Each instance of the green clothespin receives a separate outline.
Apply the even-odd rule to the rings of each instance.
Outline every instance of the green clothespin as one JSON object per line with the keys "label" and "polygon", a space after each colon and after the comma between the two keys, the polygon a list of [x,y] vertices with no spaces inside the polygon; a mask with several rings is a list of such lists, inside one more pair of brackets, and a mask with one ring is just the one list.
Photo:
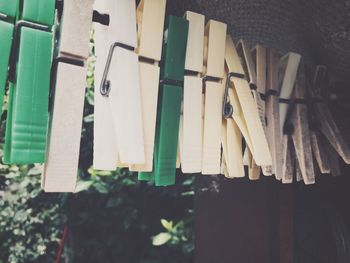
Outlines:
{"label": "green clothespin", "polygon": [[50,84],[50,73],[51,69],[53,37],[52,28],[55,9],[55,0],[37,0],[35,1],[25,1],[23,7],[21,20],[16,23],[15,36],[10,64],[10,80],[9,101],[8,116],[6,126],[4,157],[5,163],[16,163],[20,164],[41,163],[45,162],[46,139],[48,120],[48,107]]}
{"label": "green clothespin", "polygon": [[9,17],[10,18],[15,19],[18,12],[19,0],[0,0],[0,13]]}
{"label": "green clothespin", "polygon": [[0,114],[1,116],[4,92],[7,78],[8,74],[8,68],[13,36],[14,26],[14,22],[16,18],[18,7],[18,0],[14,0],[10,1],[6,0],[0,0],[0,49],[1,53],[0,60]]}
{"label": "green clothespin", "polygon": [[139,180],[154,180],[157,186],[165,186],[175,184],[176,163],[178,144],[179,125],[180,117],[181,104],[183,93],[184,70],[189,22],[185,19],[173,16],[169,16],[168,21],[168,28],[165,33],[163,49],[162,62],[161,82],[159,92],[156,134],[154,154],[153,173],[139,173]]}

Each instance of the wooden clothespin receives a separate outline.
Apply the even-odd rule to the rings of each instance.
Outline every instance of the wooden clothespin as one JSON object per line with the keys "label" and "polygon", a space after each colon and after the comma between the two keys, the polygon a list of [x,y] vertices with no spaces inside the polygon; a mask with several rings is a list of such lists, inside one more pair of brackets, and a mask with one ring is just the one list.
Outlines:
{"label": "wooden clothespin", "polygon": [[[4,162],[10,164],[15,163],[19,164],[42,163],[45,161],[46,137],[48,122],[48,111],[50,80],[50,72],[52,56],[53,36],[52,27],[54,22],[55,6],[55,0],[42,0],[34,2],[25,1],[18,12],[18,20],[15,25],[12,51],[9,76],[10,83],[8,117],[7,115],[4,155]],[[12,8],[11,3],[8,7]]]}
{"label": "wooden clothespin", "polygon": [[[293,143],[295,151],[296,157],[296,161],[300,170],[303,180],[305,184],[311,184],[315,183],[315,175],[313,163],[312,149],[311,146],[307,107],[305,94],[306,90],[305,67],[302,63],[299,67],[298,74],[296,80],[293,99],[291,103],[289,111],[286,116],[286,125],[291,124],[291,136]],[[288,136],[288,132],[285,125],[284,129],[286,134],[283,136]]]}
{"label": "wooden clothespin", "polygon": [[[314,104],[319,102],[315,102],[313,101],[321,99],[320,94],[318,98],[313,96],[312,90],[308,92],[309,100],[308,107],[309,105],[309,112],[310,136],[313,156],[314,156],[319,168],[319,171],[324,174],[331,173],[330,163],[330,159],[329,154],[327,150],[328,148],[325,144],[325,140],[320,130],[320,126],[321,126],[320,122],[315,115]],[[320,85],[323,86],[323,82],[326,81],[326,67],[322,66],[317,66],[316,69],[315,76],[312,77],[312,80],[308,79],[309,83],[308,82],[308,87],[314,90],[313,86],[316,87]]]}
{"label": "wooden clothespin", "polygon": [[[236,49],[230,36],[227,36],[226,43],[226,52],[225,59],[229,74],[229,80],[233,85],[234,89],[227,89],[229,92],[225,92],[224,104],[224,112],[226,107],[228,113],[231,106],[232,107],[231,114],[223,114],[228,117],[232,116],[240,129],[242,134],[245,139],[246,143],[251,151],[256,164],[260,166],[267,166],[272,165],[272,161],[270,152],[267,141],[256,104],[250,90],[249,84],[246,76]],[[227,102],[227,94],[229,100]]]}
{"label": "wooden clothespin", "polygon": [[89,40],[93,14],[93,0],[65,0],[63,8],[63,14],[60,24],[60,36],[58,46],[58,56],[55,58],[52,73],[52,80],[54,88],[53,101],[49,135],[47,139],[47,152],[42,177],[42,186],[46,192],[74,192],[77,178],[82,124],[86,83],[87,63],[87,59],[89,55]]}
{"label": "wooden clothespin", "polygon": [[[261,96],[267,97],[264,95],[266,94],[267,72],[267,59],[266,48],[259,44],[258,44],[251,51],[253,59],[255,63],[256,80],[257,86],[256,92],[253,92],[253,96],[259,111],[259,116],[265,132],[266,137],[267,135],[266,115],[265,102]],[[262,171],[265,176],[273,175],[273,166],[262,166]],[[269,137],[267,138],[270,151],[272,157],[272,145],[270,145]]]}
{"label": "wooden clothespin", "polygon": [[276,51],[272,49],[267,49],[267,82],[265,96],[265,111],[267,123],[266,132],[269,145],[269,148],[271,152],[273,162],[272,171],[278,181],[282,179],[282,132],[280,128],[279,107],[279,97],[278,74],[278,65],[279,57]]}
{"label": "wooden clothespin", "polygon": [[[137,45],[136,20],[136,7],[134,1],[123,0],[111,1],[95,1],[97,12],[108,17],[109,23],[105,26],[99,25],[95,26],[96,64],[95,78],[96,76],[95,99],[94,144],[94,169],[114,170],[118,164],[122,166],[145,163],[144,137],[143,128],[139,67],[138,56],[135,52]],[[108,54],[105,50],[109,50]]]}
{"label": "wooden clothespin", "polygon": [[224,66],[225,44],[227,25],[223,23],[213,20],[209,20],[205,27],[204,44],[204,59],[203,82],[205,93],[204,120],[203,141],[202,164],[202,174],[220,174],[221,156],[221,137],[222,115],[222,105],[224,89],[224,84],[222,80],[224,76]]}
{"label": "wooden clothespin", "polygon": [[181,119],[179,143],[180,147],[181,167],[183,173],[197,173],[202,171],[202,154],[203,132],[203,103],[202,86],[203,81],[201,74],[203,70],[204,36],[204,28],[205,18],[203,15],[188,11],[187,11],[184,16],[189,22],[188,40],[187,42],[185,66],[184,88],[183,105],[183,112]]}
{"label": "wooden clothespin", "polygon": [[[250,87],[256,106],[258,110],[260,119],[266,136],[265,104],[261,97],[261,94],[265,94],[266,78],[266,54],[265,49],[261,46],[257,46],[253,53],[254,53],[255,61],[253,58],[252,53],[247,44],[244,40],[240,40],[237,44],[237,50],[239,57],[240,55],[242,65]],[[252,158],[252,154],[248,152],[250,150],[246,146],[246,151],[244,155],[245,164],[249,166],[249,172],[253,173],[249,177],[253,179],[258,179],[260,174],[260,169]],[[272,166],[263,166],[262,169],[264,175],[272,175]],[[259,75],[257,75],[257,71],[259,71]]]}
{"label": "wooden clothespin", "polygon": [[[279,100],[279,109],[280,129],[282,136],[282,159],[283,165],[282,170],[282,182],[288,183],[293,178],[293,174],[288,174],[294,170],[288,168],[288,155],[291,155],[289,144],[289,139],[288,134],[283,134],[285,122],[289,106],[288,102],[291,98],[294,89],[296,76],[298,69],[301,57],[299,54],[294,53],[290,52],[283,56],[279,59],[278,70],[278,78]],[[279,179],[278,177],[275,178]]]}
{"label": "wooden clothespin", "polygon": [[162,186],[171,185],[175,183],[176,164],[178,146],[179,124],[180,120],[181,103],[183,94],[183,86],[186,50],[188,31],[188,20],[173,16],[169,16],[165,33],[162,60],[163,68],[159,90],[157,122],[156,139],[154,153],[154,159],[153,172],[148,175],[140,175],[145,177],[154,178],[156,186]]}
{"label": "wooden clothespin", "polygon": [[337,126],[326,104],[322,102],[321,93],[320,91],[323,84],[325,82],[326,68],[321,66],[318,66],[315,73],[313,89],[311,91],[311,95],[314,100],[318,100],[317,102],[313,103],[312,107],[315,117],[319,122],[321,131],[338,154],[344,161],[345,163],[350,164],[350,148],[346,143]]}
{"label": "wooden clothespin", "polygon": [[[154,151],[156,125],[157,111],[158,92],[160,73],[160,69],[159,65],[161,58],[164,23],[166,3],[166,0],[142,0],[137,7],[138,43],[137,52],[139,56],[140,81],[142,104],[143,131],[145,146],[145,164],[131,165],[130,168],[131,171],[146,172],[152,172]],[[139,180],[149,180],[147,174],[143,173],[139,173]],[[142,177],[146,175],[146,179]]]}

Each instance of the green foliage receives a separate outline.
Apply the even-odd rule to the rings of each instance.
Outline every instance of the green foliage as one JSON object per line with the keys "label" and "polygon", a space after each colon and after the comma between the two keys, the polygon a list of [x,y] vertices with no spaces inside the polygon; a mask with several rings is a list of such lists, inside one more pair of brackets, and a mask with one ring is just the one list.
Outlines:
{"label": "green foliage", "polygon": [[3,186],[5,186],[5,191],[1,191],[0,206],[0,262],[16,263],[29,262],[53,262],[55,254],[54,248],[56,248],[60,233],[59,206],[57,195],[48,195],[43,193],[40,189],[40,180],[38,176],[41,170],[41,166],[16,166],[0,165],[0,172]]}

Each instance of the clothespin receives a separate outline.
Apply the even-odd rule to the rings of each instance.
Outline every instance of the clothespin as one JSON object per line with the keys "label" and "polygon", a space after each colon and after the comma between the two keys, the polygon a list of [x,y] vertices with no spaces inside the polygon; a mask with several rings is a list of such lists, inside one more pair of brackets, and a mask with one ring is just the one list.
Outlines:
{"label": "clothespin", "polygon": [[[252,53],[247,44],[244,40],[240,40],[237,44],[237,52],[241,59],[242,66],[250,86],[254,101],[258,110],[260,120],[264,130],[266,137],[265,104],[261,97],[261,94],[264,94],[266,83],[266,54],[261,46],[258,46],[255,52],[255,62],[253,58]],[[250,167],[249,172],[253,173],[249,178],[257,179],[259,176],[259,168],[255,162],[252,158],[252,154],[248,152],[250,150],[246,146],[246,152],[245,156],[247,161],[246,164]],[[264,175],[272,175],[272,166],[262,166]],[[257,69],[259,70],[259,84],[260,88],[258,88],[258,84]],[[260,89],[263,92],[259,92]]]}
{"label": "clothespin", "polygon": [[162,61],[163,65],[159,90],[158,107],[157,122],[156,139],[155,143],[153,173],[142,175],[151,179],[154,178],[156,186],[162,186],[171,185],[175,183],[176,162],[178,147],[179,126],[180,118],[181,104],[183,93],[183,86],[186,50],[188,31],[188,20],[173,16],[169,16],[164,37],[164,41]]}
{"label": "clothespin", "polygon": [[[93,166],[95,169],[108,170],[114,170],[117,166],[117,162],[121,166],[137,164],[143,164],[145,160],[143,125],[142,114],[140,80],[138,56],[135,52],[137,45],[136,20],[136,8],[135,1],[123,0],[111,1],[103,0],[95,2],[96,6],[95,9],[101,15],[108,17],[109,25],[95,25],[95,45],[96,59],[95,80],[96,84],[95,93],[94,146],[94,157]],[[106,54],[106,49],[109,50]]]}
{"label": "clothespin", "polygon": [[280,129],[281,133],[283,132],[282,139],[282,147],[283,151],[282,153],[283,171],[287,173],[282,173],[282,182],[288,183],[294,176],[291,174],[286,174],[293,170],[285,168],[288,167],[288,158],[287,154],[292,154],[289,149],[288,145],[289,141],[289,134],[284,133],[285,122],[289,106],[288,102],[290,101],[295,85],[295,81],[301,57],[299,54],[290,52],[283,56],[279,59],[278,70],[278,75],[279,99],[280,102],[279,107]]}
{"label": "clothespin", "polygon": [[179,138],[181,165],[182,173],[197,173],[202,171],[202,154],[203,132],[203,104],[202,85],[203,81],[201,74],[203,70],[204,36],[204,28],[205,18],[203,15],[188,11],[187,11],[184,16],[189,22],[188,40],[187,43],[185,65],[184,90],[183,103],[183,113],[181,117],[180,133]]}
{"label": "clothespin", "polygon": [[223,114],[226,118],[231,116],[236,122],[250,150],[257,165],[262,166],[267,166],[272,165],[272,161],[270,152],[267,141],[256,104],[250,90],[249,84],[238,54],[236,49],[230,36],[227,36],[226,43],[226,53],[225,58],[227,67],[229,72],[228,77],[228,81],[233,84],[233,89],[226,88],[224,100]]}
{"label": "clothespin", "polygon": [[[280,58],[279,65],[279,78],[280,96],[280,100],[288,100],[291,98],[294,88],[295,81],[300,61],[301,57],[299,54],[290,52]],[[284,126],[286,119],[289,106],[288,103],[280,103],[280,129],[283,131]]]}
{"label": "clothespin", "polygon": [[225,41],[227,28],[226,24],[213,20],[209,20],[205,27],[204,46],[204,59],[203,82],[205,93],[204,120],[203,141],[202,164],[202,174],[220,174],[221,154],[221,140],[222,112],[222,105],[225,82],[222,80],[224,76]]}
{"label": "clothespin", "polygon": [[350,164],[350,148],[346,143],[337,126],[326,104],[322,102],[321,94],[320,90],[322,85],[324,85],[326,69],[322,66],[318,66],[315,73],[313,89],[311,89],[311,95],[314,100],[318,100],[318,102],[313,103],[312,108],[316,118],[319,120],[320,128],[322,133],[327,139],[332,146],[338,154],[345,162],[345,163]]}
{"label": "clothespin", "polygon": [[34,2],[30,1],[24,1],[22,9],[18,11],[19,17],[14,30],[15,37],[13,43],[10,65],[9,79],[10,83],[8,116],[6,126],[4,160],[7,163],[16,163],[20,164],[37,163],[43,163],[45,159],[46,137],[48,122],[48,109],[52,52],[53,39],[52,26],[54,22],[55,4],[55,0],[39,0]]}
{"label": "clothespin", "polygon": [[[139,56],[140,82],[142,105],[143,130],[145,146],[145,164],[131,165],[130,168],[131,171],[147,172],[152,172],[153,163],[154,147],[156,126],[157,108],[158,92],[160,73],[159,63],[161,58],[163,33],[166,3],[166,0],[142,0],[137,7],[138,43],[137,52]],[[139,180],[148,179],[142,177],[143,173],[139,173]]]}
{"label": "clothespin", "polygon": [[10,57],[13,37],[14,25],[17,13],[18,7],[18,0],[14,1],[4,1],[0,2],[0,37],[1,35],[0,46],[1,53],[0,62],[0,114],[1,116],[2,108],[3,98],[5,90],[6,81],[7,81],[9,61]]}
{"label": "clothespin", "polygon": [[[308,115],[309,113],[310,136],[313,156],[314,156],[319,168],[320,172],[324,174],[331,173],[331,169],[329,153],[328,154],[326,143],[320,130],[320,126],[321,126],[320,122],[315,115],[314,104],[319,102],[313,100],[317,100],[321,99],[320,93],[318,98],[313,96],[309,90],[309,102],[308,104],[309,108]],[[315,76],[313,76],[311,81],[308,84],[309,87],[315,86],[316,87],[319,85],[323,86],[323,82],[327,80],[325,79],[326,75],[326,67],[322,66],[317,66],[316,69]]]}
{"label": "clothespin", "polygon": [[[262,95],[265,99],[266,90],[267,72],[267,59],[266,48],[258,44],[251,51],[253,59],[255,63],[256,80],[257,86],[256,92],[252,91],[254,99],[258,108],[259,112],[260,119],[264,129],[266,137],[267,137],[266,117],[265,102],[262,97]],[[273,175],[273,166],[262,166],[262,171],[265,176]],[[268,144],[270,151],[272,157],[272,146],[269,142],[269,138],[267,138]]]}
{"label": "clothespin", "polygon": [[[306,84],[305,73],[305,68],[302,63],[299,68],[298,74],[296,80],[293,99],[290,106],[289,111],[286,116],[286,121],[284,130],[285,132],[285,136],[291,135],[296,155],[296,160],[302,176],[303,180],[305,184],[311,184],[315,183],[315,176],[313,162],[312,150],[311,146],[307,107],[305,97]],[[292,125],[289,129],[285,126],[290,124]]]}
{"label": "clothespin", "polygon": [[279,57],[276,51],[272,49],[267,49],[267,81],[265,97],[265,111],[267,123],[266,129],[268,142],[272,157],[273,163],[273,167],[272,171],[278,181],[282,179],[282,132],[280,128],[279,107],[279,97],[278,74],[278,65]]}
{"label": "clothespin", "polygon": [[53,102],[50,125],[50,130],[47,142],[46,163],[45,161],[42,177],[42,186],[46,192],[74,192],[77,177],[82,124],[86,82],[87,60],[89,53],[89,40],[93,14],[93,0],[64,0],[63,13],[60,23],[60,34],[58,46],[58,55],[55,59],[52,69],[52,82],[54,87]]}

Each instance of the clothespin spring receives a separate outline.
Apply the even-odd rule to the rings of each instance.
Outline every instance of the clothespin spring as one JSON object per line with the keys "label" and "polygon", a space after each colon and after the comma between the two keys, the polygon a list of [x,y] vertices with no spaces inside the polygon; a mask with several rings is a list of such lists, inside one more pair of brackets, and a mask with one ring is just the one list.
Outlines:
{"label": "clothespin spring", "polygon": [[222,114],[224,118],[229,118],[232,116],[233,112],[233,108],[230,102],[228,92],[230,86],[230,82],[231,82],[233,77],[242,78],[244,78],[244,75],[239,73],[229,72],[227,75],[225,86],[224,97],[223,101]]}
{"label": "clothespin spring", "polygon": [[111,84],[109,80],[107,80],[108,75],[111,62],[114,52],[114,51],[116,47],[120,47],[131,51],[134,51],[134,48],[125,44],[118,42],[116,42],[111,45],[107,59],[104,71],[103,76],[100,87],[100,94],[103,96],[108,97],[110,92]]}

